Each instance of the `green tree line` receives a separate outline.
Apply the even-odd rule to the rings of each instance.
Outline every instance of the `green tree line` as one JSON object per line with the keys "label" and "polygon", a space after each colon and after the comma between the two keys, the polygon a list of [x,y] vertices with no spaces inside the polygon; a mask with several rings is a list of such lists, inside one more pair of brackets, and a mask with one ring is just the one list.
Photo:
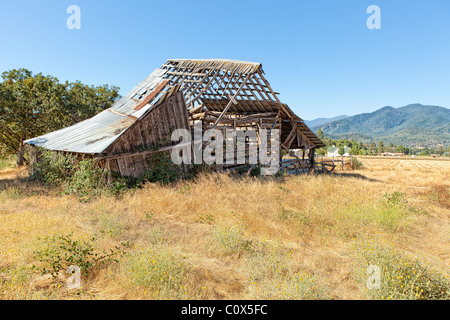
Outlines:
{"label": "green tree line", "polygon": [[422,148],[412,148],[401,145],[395,145],[392,143],[386,144],[382,141],[373,141],[369,143],[358,142],[356,139],[333,139],[325,135],[321,129],[317,130],[317,135],[326,145],[326,147],[316,150],[318,154],[326,155],[328,148],[334,146],[339,148],[339,154],[344,154],[344,145],[345,146],[351,149],[351,154],[356,155],[374,155],[386,152],[399,153],[403,153],[406,155],[418,155],[425,156],[433,154],[444,155],[449,156],[450,147],[441,146],[437,148],[430,148],[426,147]]}
{"label": "green tree line", "polygon": [[0,87],[0,155],[16,154],[18,167],[28,162],[24,154],[24,141],[28,139],[48,133],[76,123],[91,117],[103,110],[109,108],[119,96],[119,87],[107,85],[97,86],[89,86],[78,81],[71,83],[67,81],[62,83],[54,76],[33,73],[25,68],[8,70],[2,73],[2,81]]}

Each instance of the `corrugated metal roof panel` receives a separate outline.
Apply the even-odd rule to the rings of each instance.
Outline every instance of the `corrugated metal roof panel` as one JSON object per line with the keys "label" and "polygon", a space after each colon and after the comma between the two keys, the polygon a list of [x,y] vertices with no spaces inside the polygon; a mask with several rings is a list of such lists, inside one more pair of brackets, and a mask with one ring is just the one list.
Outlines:
{"label": "corrugated metal roof panel", "polygon": [[141,101],[132,99],[135,93],[143,89],[154,88],[161,80],[166,71],[161,69],[155,69],[145,80],[140,83],[127,95],[122,97],[118,100],[108,109],[89,119],[83,121],[76,124],[48,134],[25,141],[25,143],[45,148],[50,150],[94,154],[102,152],[112,143],[132,124],[149,109],[153,106],[155,102],[146,105],[136,112],[133,108]]}

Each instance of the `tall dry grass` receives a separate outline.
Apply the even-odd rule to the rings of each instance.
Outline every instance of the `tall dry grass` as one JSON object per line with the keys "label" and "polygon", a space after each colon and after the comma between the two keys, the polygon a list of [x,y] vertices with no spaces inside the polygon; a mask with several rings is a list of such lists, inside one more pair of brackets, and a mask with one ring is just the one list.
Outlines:
{"label": "tall dry grass", "polygon": [[[361,159],[366,169],[340,172],[330,175],[308,175],[262,178],[233,177],[225,174],[203,174],[195,180],[168,186],[147,183],[142,189],[131,190],[119,198],[102,196],[87,202],[80,202],[76,197],[65,195],[15,176],[11,169],[0,179],[0,297],[4,299],[302,299],[348,299],[381,298],[381,295],[368,294],[361,278],[361,259],[357,258],[362,248],[354,245],[370,237],[378,237],[400,254],[427,257],[438,270],[449,271],[449,201],[450,162],[417,161],[385,162],[381,159]],[[35,252],[40,248],[39,237],[70,234],[77,240],[98,235],[95,245],[98,250],[108,250],[120,245],[127,254],[117,263],[111,263],[84,280],[82,291],[68,291],[65,282],[67,275],[52,279],[30,268],[36,261]]]}

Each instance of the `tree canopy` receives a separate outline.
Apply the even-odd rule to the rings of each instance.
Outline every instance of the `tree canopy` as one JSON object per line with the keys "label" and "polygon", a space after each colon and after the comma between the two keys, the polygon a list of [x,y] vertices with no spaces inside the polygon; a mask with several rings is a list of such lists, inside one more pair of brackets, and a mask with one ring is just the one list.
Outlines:
{"label": "tree canopy", "polygon": [[[373,140],[369,143],[358,142],[357,140],[353,139],[350,140],[346,138],[336,139],[323,135],[322,141],[327,145],[322,149],[326,150],[330,147],[334,146],[340,148],[339,154],[343,154],[343,147],[345,146],[351,148],[351,154],[356,155],[376,155],[383,152],[398,153],[403,153],[406,155],[425,155],[436,154],[443,155],[448,154],[449,148],[443,145],[436,147],[438,148],[431,149],[427,147],[423,148],[419,147],[411,148],[401,145],[397,145],[390,143],[386,146],[382,140],[377,142]],[[322,154],[322,150],[318,149],[316,154]]]}
{"label": "tree canopy", "polygon": [[78,81],[74,83],[60,83],[56,77],[39,73],[35,75],[30,71],[22,68],[3,72],[0,84],[0,143],[3,147],[3,152],[11,154],[15,152],[18,156],[17,164],[22,165],[24,161],[24,141],[31,138],[72,125],[93,116],[99,112],[110,107],[113,102],[119,97],[118,87],[109,85],[95,86],[85,85]]}

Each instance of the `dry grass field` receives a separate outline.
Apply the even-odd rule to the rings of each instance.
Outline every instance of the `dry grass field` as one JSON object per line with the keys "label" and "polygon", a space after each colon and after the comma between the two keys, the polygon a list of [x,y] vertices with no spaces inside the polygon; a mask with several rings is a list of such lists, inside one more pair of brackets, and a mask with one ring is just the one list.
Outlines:
{"label": "dry grass field", "polygon": [[[131,190],[121,197],[103,196],[86,202],[26,179],[26,169],[5,168],[0,171],[0,299],[450,299],[450,290],[448,274],[450,265],[450,161],[386,159],[361,157],[364,169],[340,171],[330,174],[288,176],[273,178],[241,178],[218,174],[203,175],[194,180],[170,186],[147,184],[141,189]],[[41,273],[42,268],[55,268],[55,261],[69,260],[77,254],[77,262],[87,263],[90,257],[89,252],[103,254],[112,251],[118,254],[82,275],[82,289],[68,290],[64,263],[57,277]],[[374,288],[367,285],[369,265],[379,269],[380,288]],[[83,246],[92,251],[74,250]],[[60,247],[62,239],[70,240]]]}

